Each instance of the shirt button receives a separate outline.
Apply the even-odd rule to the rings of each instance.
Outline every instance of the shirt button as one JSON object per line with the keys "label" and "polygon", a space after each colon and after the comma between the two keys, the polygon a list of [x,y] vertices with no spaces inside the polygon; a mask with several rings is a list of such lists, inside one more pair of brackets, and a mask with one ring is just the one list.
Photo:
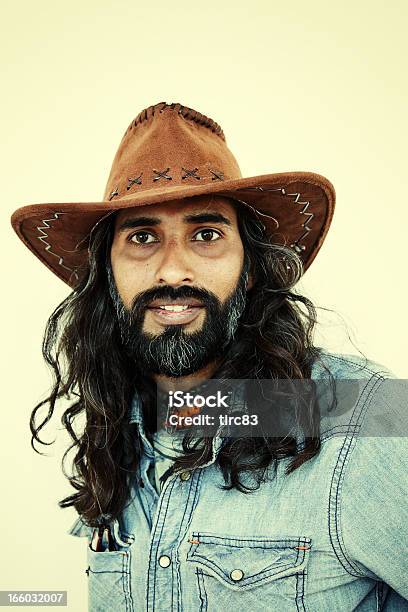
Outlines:
{"label": "shirt button", "polygon": [[189,471],[185,471],[180,474],[180,479],[184,481],[188,480],[191,476],[191,473]]}
{"label": "shirt button", "polygon": [[232,580],[237,581],[241,580],[243,578],[244,574],[242,570],[240,569],[235,569],[231,571],[230,576]]}
{"label": "shirt button", "polygon": [[159,559],[159,565],[164,568],[167,568],[171,563],[171,559],[166,555],[162,555]]}

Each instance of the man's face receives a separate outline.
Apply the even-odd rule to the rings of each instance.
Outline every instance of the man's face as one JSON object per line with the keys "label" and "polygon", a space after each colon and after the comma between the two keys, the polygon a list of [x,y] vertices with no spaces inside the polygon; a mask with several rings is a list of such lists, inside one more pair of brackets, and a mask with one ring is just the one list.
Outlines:
{"label": "man's face", "polygon": [[173,377],[182,376],[197,371],[212,361],[232,339],[245,305],[246,289],[252,285],[246,270],[243,270],[244,252],[238,228],[235,209],[226,198],[204,196],[197,198],[121,210],[116,216],[111,255],[113,277],[110,281],[110,289],[116,305],[123,337],[127,348],[144,371]]}

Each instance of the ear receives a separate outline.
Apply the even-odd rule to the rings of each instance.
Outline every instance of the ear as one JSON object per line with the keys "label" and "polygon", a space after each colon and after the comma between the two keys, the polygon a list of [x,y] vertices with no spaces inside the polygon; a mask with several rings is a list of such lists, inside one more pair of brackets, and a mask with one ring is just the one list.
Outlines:
{"label": "ear", "polygon": [[254,284],[253,275],[251,271],[248,276],[248,281],[246,290],[248,291],[249,290],[253,287]]}

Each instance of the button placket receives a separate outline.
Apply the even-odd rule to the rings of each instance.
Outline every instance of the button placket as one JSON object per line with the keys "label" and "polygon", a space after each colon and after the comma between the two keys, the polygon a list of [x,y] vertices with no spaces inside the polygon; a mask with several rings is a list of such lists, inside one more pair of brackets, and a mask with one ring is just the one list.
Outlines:
{"label": "button placket", "polygon": [[[181,486],[177,492],[177,504],[179,508],[181,501],[180,495],[185,496],[186,504],[183,514],[183,519],[180,526],[176,521],[172,530],[174,518],[171,513],[167,515],[168,509],[166,507],[167,499],[175,485],[175,481],[185,472],[171,474],[165,481],[159,498],[151,531],[152,535],[149,558],[151,559],[148,568],[146,588],[147,605],[154,608],[156,602],[166,599],[166,595],[169,591],[169,584],[165,577],[170,574],[159,571],[160,561],[153,562],[159,550],[172,550],[175,544],[174,537],[174,532],[182,533],[189,523],[193,509],[193,505],[195,498],[194,487],[199,488],[200,476],[204,468],[214,463],[219,449],[223,442],[223,438],[219,435],[223,432],[223,427],[219,427],[212,441],[212,456],[207,462],[199,467],[201,471],[196,479],[190,479],[193,473],[189,471],[189,486]],[[175,609],[178,609],[180,593],[173,593]],[[166,517],[168,517],[168,530],[163,534],[161,528]],[[178,563],[170,565],[175,567],[176,575],[179,570]],[[160,555],[160,558],[168,555]]]}
{"label": "button placket", "polygon": [[[154,559],[157,554],[159,549],[162,551],[173,551],[177,560],[177,542],[173,535],[177,532],[182,532],[190,519],[194,497],[191,493],[190,486],[185,485],[181,485],[180,478],[181,474],[188,473],[189,484],[194,486],[191,478],[192,472],[185,471],[180,473],[173,473],[164,481],[162,490],[158,501],[152,531],[152,538],[150,552],[150,559]],[[168,580],[174,580],[172,571],[169,579],[169,572],[162,573],[160,568],[166,569],[170,567],[177,573],[179,571],[178,566],[178,562],[173,563],[172,557],[167,554],[159,554],[156,558],[155,564],[151,563],[149,565],[147,580],[147,597],[148,605],[154,606],[154,603],[164,597],[164,593],[168,592],[169,586]],[[183,516],[183,520],[180,526],[177,521],[174,525],[174,529],[169,528],[166,534],[159,534],[158,529],[160,524],[169,517],[167,505],[168,503],[167,496],[171,496],[171,490],[177,491],[177,504],[181,502],[180,494],[186,501],[186,511]],[[178,602],[174,601],[175,609],[177,609]],[[177,484],[178,480],[180,484],[178,488]],[[173,595],[178,599],[179,595]],[[169,523],[173,520],[169,518]],[[169,553],[173,556],[173,552]]]}

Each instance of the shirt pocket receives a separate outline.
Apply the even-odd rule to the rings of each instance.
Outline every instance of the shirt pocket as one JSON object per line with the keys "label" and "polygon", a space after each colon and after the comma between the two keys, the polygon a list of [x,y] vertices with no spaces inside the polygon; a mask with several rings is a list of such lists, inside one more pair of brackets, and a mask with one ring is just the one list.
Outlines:
{"label": "shirt pocket", "polygon": [[195,574],[197,601],[197,610],[206,611],[236,608],[253,612],[269,610],[278,610],[282,612],[305,611],[305,579],[312,538],[301,536],[284,536],[275,538],[256,536],[221,536],[213,533],[193,532],[190,541],[191,545],[187,552],[187,562],[191,563]]}
{"label": "shirt pocket", "polygon": [[131,589],[131,558],[134,535],[121,530],[117,519],[109,523],[113,539],[117,550],[94,551],[91,547],[92,537],[97,529],[85,525],[79,517],[69,531],[70,535],[86,536],[88,541],[87,550],[87,567],[86,571],[88,583],[88,612],[107,612],[113,610],[117,612],[130,612],[134,610]]}

